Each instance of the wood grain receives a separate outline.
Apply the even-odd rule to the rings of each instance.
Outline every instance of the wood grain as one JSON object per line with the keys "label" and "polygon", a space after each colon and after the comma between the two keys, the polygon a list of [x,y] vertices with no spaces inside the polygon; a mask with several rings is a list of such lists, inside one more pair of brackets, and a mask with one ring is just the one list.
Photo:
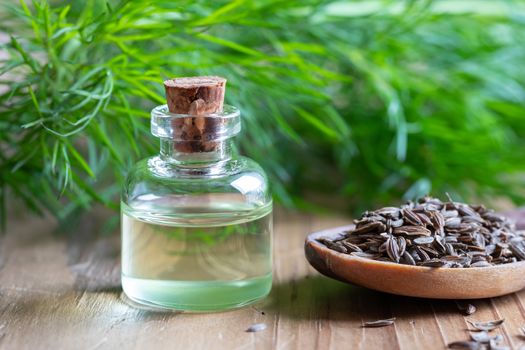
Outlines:
{"label": "wood grain", "polygon": [[[445,349],[448,342],[468,339],[467,319],[475,320],[506,319],[503,327],[496,332],[504,335],[506,344],[520,350],[525,344],[525,338],[519,337],[518,327],[525,325],[525,291],[503,297],[473,301],[479,310],[473,315],[464,318],[453,301],[430,300],[388,295],[341,283],[319,275],[306,262],[303,252],[303,240],[309,232],[349,223],[349,218],[329,216],[315,216],[279,210],[276,214],[274,257],[275,261],[274,287],[269,297],[255,306],[223,313],[199,314],[162,313],[132,307],[120,290],[119,238],[117,234],[104,236],[97,235],[98,225],[107,214],[95,212],[74,226],[74,235],[56,235],[54,220],[19,217],[13,220],[6,234],[0,238],[0,349],[181,349]],[[362,322],[396,316],[395,326],[374,329],[361,327]],[[258,333],[246,333],[245,329],[255,323],[265,323],[269,328]]]}

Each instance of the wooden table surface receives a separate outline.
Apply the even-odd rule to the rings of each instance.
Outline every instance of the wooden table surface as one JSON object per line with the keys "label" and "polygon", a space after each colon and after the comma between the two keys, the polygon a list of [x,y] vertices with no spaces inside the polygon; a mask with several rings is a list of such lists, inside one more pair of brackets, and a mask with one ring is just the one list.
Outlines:
{"label": "wooden table surface", "polygon": [[[12,220],[6,234],[0,238],[0,349],[327,349],[444,349],[449,342],[468,339],[467,320],[488,320],[505,318],[504,326],[495,332],[503,335],[506,344],[513,349],[525,349],[525,338],[519,336],[519,327],[525,325],[525,291],[498,298],[472,301],[478,310],[473,316],[463,317],[453,301],[428,300],[388,295],[341,283],[322,276],[309,267],[303,255],[303,241],[306,234],[320,229],[349,223],[349,218],[316,216],[280,211],[276,212],[274,285],[270,296],[259,304],[230,312],[201,314],[159,313],[131,307],[122,295],[120,286],[119,239],[117,234],[96,238],[96,222],[101,219],[93,214],[72,227],[77,233],[69,236],[54,234],[55,226],[52,220],[21,217]],[[396,325],[382,328],[361,328],[362,322],[396,316]],[[268,329],[255,333],[245,333],[246,328],[255,323],[265,323]]]}

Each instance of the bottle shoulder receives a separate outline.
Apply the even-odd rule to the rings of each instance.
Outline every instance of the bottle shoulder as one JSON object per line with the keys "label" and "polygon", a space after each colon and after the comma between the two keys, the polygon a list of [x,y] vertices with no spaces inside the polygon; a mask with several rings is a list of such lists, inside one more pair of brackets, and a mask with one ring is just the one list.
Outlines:
{"label": "bottle shoulder", "polygon": [[141,160],[134,165],[128,173],[122,193],[122,200],[127,203],[131,202],[137,198],[176,195],[180,197],[213,194],[214,200],[221,198],[220,194],[226,194],[231,198],[235,197],[237,201],[260,203],[265,205],[272,201],[267,176],[263,169],[254,161],[246,157],[238,157],[225,161],[202,166],[188,167],[165,162],[160,157],[156,156]]}

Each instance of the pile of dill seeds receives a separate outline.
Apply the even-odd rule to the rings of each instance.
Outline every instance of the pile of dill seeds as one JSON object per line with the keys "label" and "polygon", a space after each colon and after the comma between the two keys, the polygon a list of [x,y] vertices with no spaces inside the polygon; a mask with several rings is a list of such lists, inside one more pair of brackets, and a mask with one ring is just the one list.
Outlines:
{"label": "pile of dill seeds", "polygon": [[329,248],[342,253],[374,260],[421,266],[453,268],[488,267],[494,265],[525,261],[525,231],[517,231],[513,223],[506,218],[487,209],[482,205],[471,205],[450,200],[445,202],[433,197],[426,196],[415,202],[410,201],[400,207],[387,207],[363,213],[360,219],[354,221],[355,229],[343,233],[336,239],[321,238],[317,240]]}

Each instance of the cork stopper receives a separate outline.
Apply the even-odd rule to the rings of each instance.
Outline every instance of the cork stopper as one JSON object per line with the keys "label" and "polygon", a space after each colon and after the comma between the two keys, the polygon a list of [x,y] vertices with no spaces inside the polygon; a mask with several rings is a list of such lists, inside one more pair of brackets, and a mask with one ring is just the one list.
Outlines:
{"label": "cork stopper", "polygon": [[166,95],[168,108],[171,113],[180,114],[185,114],[198,115],[216,113],[222,112],[225,92],[226,79],[216,76],[203,76],[199,77],[183,77],[166,80],[164,84],[166,91]]}
{"label": "cork stopper", "polygon": [[207,152],[214,151],[218,145],[216,142],[206,140],[213,139],[213,133],[220,128],[221,119],[209,115],[215,113],[221,113],[223,110],[226,79],[216,76],[202,76],[198,77],[184,77],[171,79],[164,81],[168,109],[170,113],[188,115],[173,120],[173,128],[183,141],[175,142],[174,147],[179,152],[191,153],[192,152]]}

